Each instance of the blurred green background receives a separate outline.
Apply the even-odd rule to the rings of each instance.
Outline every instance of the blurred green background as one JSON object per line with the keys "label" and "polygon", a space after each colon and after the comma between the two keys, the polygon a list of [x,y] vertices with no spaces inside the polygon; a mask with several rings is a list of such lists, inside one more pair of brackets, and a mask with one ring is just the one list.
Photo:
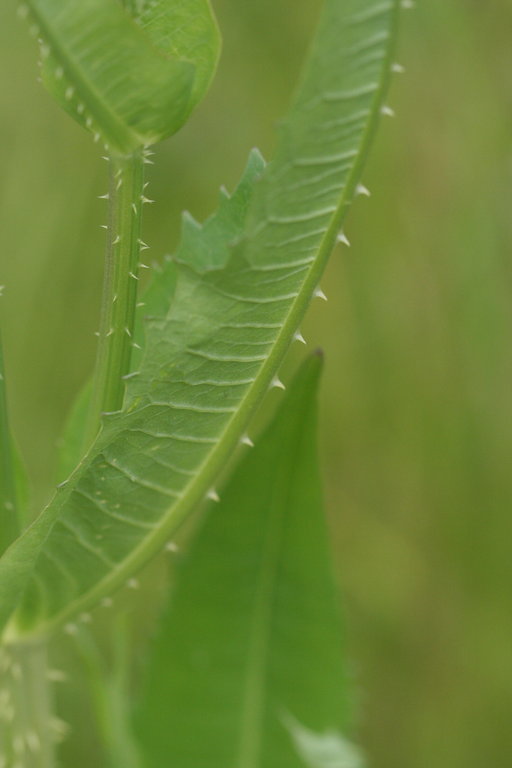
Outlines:
{"label": "blurred green background", "polygon": [[[361,736],[376,768],[505,768],[512,765],[512,524],[512,214],[512,7],[508,0],[429,0],[404,16],[399,57],[408,73],[396,76],[390,99],[398,119],[384,122],[364,179],[373,196],[356,202],[346,229],[353,245],[334,254],[323,286],[331,301],[313,306],[303,330],[307,340],[326,349],[322,441],[327,497],[335,538],[356,673],[362,683]],[[106,190],[106,167],[89,138],[54,105],[38,83],[35,46],[10,1],[0,6],[0,285],[6,285],[0,308],[10,382],[13,422],[34,482],[34,498],[39,502],[48,494],[56,444],[69,403],[92,367],[102,271],[104,203],[96,198]],[[179,212],[186,207],[199,219],[214,209],[220,184],[233,187],[252,145],[272,153],[275,120],[283,113],[320,7],[310,0],[215,0],[225,42],[222,64],[212,91],[189,125],[174,139],[159,147],[154,168],[149,171],[150,193],[157,202],[146,215],[144,236],[156,261],[173,248],[179,233]]]}

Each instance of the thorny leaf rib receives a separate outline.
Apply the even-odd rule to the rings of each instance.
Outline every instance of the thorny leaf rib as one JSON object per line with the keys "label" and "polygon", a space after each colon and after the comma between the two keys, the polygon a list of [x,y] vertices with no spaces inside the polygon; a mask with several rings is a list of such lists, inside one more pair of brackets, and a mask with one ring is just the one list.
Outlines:
{"label": "thorny leaf rib", "polygon": [[[21,609],[10,623],[9,638],[45,633],[93,604],[122,583],[162,547],[193,506],[203,498],[245,430],[248,421],[272,381],[313,294],[356,188],[388,86],[400,5],[399,0],[369,4],[361,0],[327,0],[313,52],[291,113],[282,129],[276,157],[258,186],[244,241],[236,246],[225,268],[201,274],[186,267],[180,267],[173,303],[167,313],[148,320],[146,349],[138,375],[129,381],[126,410],[105,420],[104,429],[92,450],[25,537],[34,553],[46,535],[34,571],[22,577],[29,581]],[[19,591],[24,545],[22,538],[0,566],[0,578],[17,568]],[[0,591],[0,617],[5,620],[15,605],[11,586]]]}

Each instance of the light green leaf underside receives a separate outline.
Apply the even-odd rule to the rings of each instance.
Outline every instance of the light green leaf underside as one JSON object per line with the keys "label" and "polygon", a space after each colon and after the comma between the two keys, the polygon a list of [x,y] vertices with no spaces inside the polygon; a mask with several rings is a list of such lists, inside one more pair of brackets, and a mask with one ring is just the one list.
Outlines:
{"label": "light green leaf underside", "polygon": [[[257,187],[244,242],[236,245],[225,268],[202,273],[180,266],[170,311],[146,322],[146,346],[139,374],[129,381],[125,411],[107,418],[97,444],[25,537],[31,547],[52,531],[39,557],[18,617],[9,632],[42,632],[90,605],[118,585],[160,548],[194,505],[201,500],[232,452],[273,377],[314,292],[355,189],[388,84],[399,2],[369,4],[360,0],[327,0],[311,59],[290,116],[281,132],[276,158]],[[14,607],[14,592],[23,582],[24,542],[22,538],[0,563],[0,623]],[[13,571],[17,573],[16,585],[10,577]]]}
{"label": "light green leaf underside", "polygon": [[64,109],[83,125],[99,135],[113,152],[128,154],[140,147],[162,139],[177,131],[183,124],[208,87],[216,67],[220,48],[220,39],[209,0],[151,0],[143,3],[140,12],[133,15],[117,0],[30,0],[26,2],[43,42],[43,80]]}
{"label": "light green leaf underside", "polygon": [[246,454],[223,492],[221,502],[211,510],[178,576],[149,659],[146,689],[137,711],[136,726],[147,768],[159,768],[165,764],[189,768],[307,768],[343,768],[338,759],[341,753],[330,748],[330,762],[324,761],[334,733],[339,739],[350,724],[350,707],[338,597],[332,572],[316,450],[316,397],[322,358],[315,356],[304,363],[276,415],[254,450]]}

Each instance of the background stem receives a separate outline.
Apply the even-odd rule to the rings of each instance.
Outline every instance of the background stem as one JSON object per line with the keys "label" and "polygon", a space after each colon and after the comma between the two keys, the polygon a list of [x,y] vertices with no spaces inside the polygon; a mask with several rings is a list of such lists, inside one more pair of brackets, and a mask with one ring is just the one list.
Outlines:
{"label": "background stem", "polygon": [[122,407],[125,388],[123,377],[129,373],[132,347],[139,265],[141,216],[143,200],[143,156],[141,151],[127,157],[111,158],[106,259],[98,348],[86,439],[88,444],[96,437],[102,413],[119,411]]}
{"label": "background stem", "polygon": [[8,418],[6,385],[2,347],[2,341],[0,336],[0,555],[17,536],[20,529],[17,506],[15,472],[15,462]]}
{"label": "background stem", "polygon": [[110,635],[112,643],[108,664],[95,639],[86,627],[82,627],[75,637],[76,647],[87,672],[87,682],[89,687],[93,712],[95,716],[105,755],[105,765],[109,768],[142,768],[142,762],[132,729],[132,702],[130,693],[132,672],[132,662],[128,614],[120,613],[115,616],[112,623]]}
{"label": "background stem", "polygon": [[24,768],[55,768],[55,753],[54,744],[64,732],[66,726],[52,716],[53,706],[46,654],[46,646],[42,644],[29,644],[25,645],[4,646],[0,651],[0,765],[9,768],[20,766]]}

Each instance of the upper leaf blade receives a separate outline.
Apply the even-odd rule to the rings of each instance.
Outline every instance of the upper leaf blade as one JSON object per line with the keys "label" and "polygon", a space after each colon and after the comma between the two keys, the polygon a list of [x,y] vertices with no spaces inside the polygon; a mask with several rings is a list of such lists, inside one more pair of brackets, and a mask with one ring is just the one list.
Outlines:
{"label": "upper leaf blade", "polygon": [[[63,108],[79,122],[102,138],[113,153],[128,154],[142,146],[154,143],[177,131],[203,95],[215,71],[220,47],[220,40],[209,0],[187,0],[181,3],[166,0],[145,4],[142,17],[133,16],[116,0],[26,0],[43,41],[43,77],[48,88]],[[178,20],[182,26],[176,31]]]}
{"label": "upper leaf blade", "polygon": [[144,4],[138,17],[138,21],[158,49],[182,60],[193,62],[195,69],[195,74],[189,106],[189,111],[202,99],[215,73],[220,51],[220,36],[215,17],[209,0],[154,0]]}
{"label": "upper leaf blade", "polygon": [[341,767],[339,741],[348,755],[349,747],[343,736],[349,726],[351,709],[344,656],[344,644],[337,593],[333,579],[316,450],[316,395],[322,358],[314,355],[303,365],[273,420],[254,450],[246,455],[223,491],[220,503],[210,512],[179,574],[150,656],[147,685],[137,716],[137,729],[148,768],[157,768],[166,763],[187,768],[270,768]]}
{"label": "upper leaf blade", "polygon": [[[327,0],[316,44],[291,115],[281,133],[276,158],[256,186],[243,241],[233,246],[227,263],[215,270],[193,258],[194,268],[179,266],[171,306],[161,304],[156,316],[146,318],[146,344],[141,366],[129,383],[124,411],[106,418],[100,438],[34,526],[51,532],[30,578],[31,566],[25,566],[25,579],[30,579],[21,610],[11,625],[10,633],[41,633],[81,611],[121,583],[159,549],[192,508],[205,495],[232,452],[272,380],[313,295],[357,184],[388,84],[400,1],[376,4],[371,13],[364,0]],[[5,619],[13,609],[24,584],[18,573],[17,593],[0,588],[0,619]],[[10,557],[23,564],[24,539],[20,539]],[[230,246],[232,233],[230,227],[225,240]],[[344,53],[343,38],[348,40],[348,51]]]}

